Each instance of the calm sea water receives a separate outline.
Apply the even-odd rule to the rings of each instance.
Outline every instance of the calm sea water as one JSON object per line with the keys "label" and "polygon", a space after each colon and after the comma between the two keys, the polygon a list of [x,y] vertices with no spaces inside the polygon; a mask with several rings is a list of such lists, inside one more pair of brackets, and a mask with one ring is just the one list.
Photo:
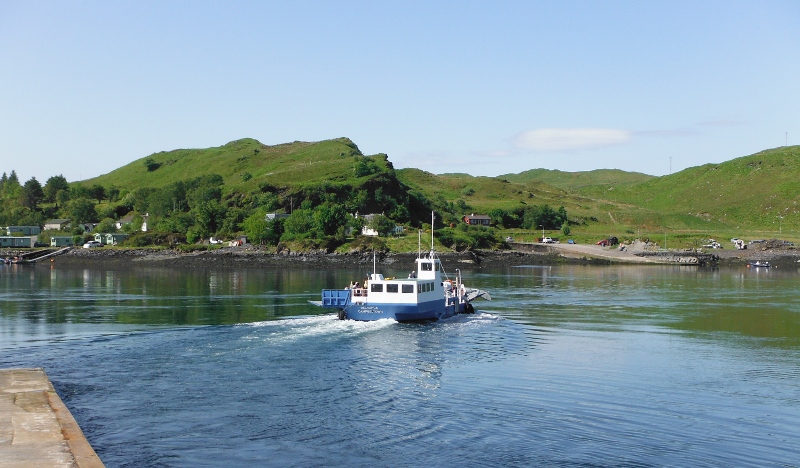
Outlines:
{"label": "calm sea water", "polygon": [[800,296],[798,271],[652,266],[596,266],[522,267],[463,273],[468,284],[492,291],[493,302],[476,302],[478,313],[431,324],[338,321],[332,313],[309,305],[323,287],[345,286],[365,271],[168,269],[132,267],[126,270],[82,269],[54,265],[0,267],[0,367],[43,367],[107,467],[227,466],[800,466]]}

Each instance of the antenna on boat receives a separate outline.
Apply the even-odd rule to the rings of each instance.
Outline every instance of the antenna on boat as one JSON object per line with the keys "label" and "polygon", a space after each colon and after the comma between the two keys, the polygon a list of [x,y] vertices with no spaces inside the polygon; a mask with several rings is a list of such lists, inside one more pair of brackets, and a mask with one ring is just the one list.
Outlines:
{"label": "antenna on boat", "polygon": [[434,225],[435,215],[433,211],[431,213],[431,252],[435,251],[434,250]]}
{"label": "antenna on boat", "polygon": [[422,258],[421,257],[421,234],[422,230],[420,229],[418,229],[418,259]]}
{"label": "antenna on boat", "polygon": [[377,251],[373,250],[373,279],[376,278],[377,273],[376,264],[376,252]]}

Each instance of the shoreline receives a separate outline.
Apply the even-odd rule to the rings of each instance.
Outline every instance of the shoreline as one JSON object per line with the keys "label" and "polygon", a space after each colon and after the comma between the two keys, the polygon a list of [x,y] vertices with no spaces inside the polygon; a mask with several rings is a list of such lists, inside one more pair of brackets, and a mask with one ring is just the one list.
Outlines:
{"label": "shoreline", "polygon": [[[223,268],[260,268],[269,267],[292,268],[323,268],[327,269],[357,267],[372,264],[373,258],[372,252],[357,251],[344,254],[316,251],[306,252],[272,251],[260,246],[247,245],[239,247],[225,247],[208,251],[186,252],[173,249],[129,248],[124,249],[108,248],[87,249],[75,248],[52,259],[54,264],[77,265],[95,265],[192,267],[203,266]],[[482,268],[506,266],[575,264],[580,265],[657,264],[681,264],[675,258],[696,255],[691,252],[677,251],[671,252],[666,256],[642,256],[640,252],[621,251],[592,245],[558,244],[531,244],[529,249],[499,250],[480,250],[460,252],[437,252],[441,259],[451,268]],[[733,250],[718,250],[701,254],[714,260],[705,266],[743,266],[752,261],[768,261],[774,266],[800,268],[800,252],[792,248],[765,248],[759,249]],[[394,253],[378,252],[377,261],[382,265],[412,265],[417,253]],[[0,250],[0,257],[18,255],[24,251]],[[49,260],[37,264],[51,264]]]}

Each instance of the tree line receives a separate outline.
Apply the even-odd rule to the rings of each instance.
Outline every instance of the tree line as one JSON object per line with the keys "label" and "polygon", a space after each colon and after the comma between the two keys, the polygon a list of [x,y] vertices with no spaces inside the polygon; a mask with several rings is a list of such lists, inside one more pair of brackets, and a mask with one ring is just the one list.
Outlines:
{"label": "tree line", "polygon": [[[225,190],[223,178],[215,173],[172,183],[161,188],[143,187],[130,190],[68,182],[62,175],[52,176],[42,185],[33,177],[22,185],[15,171],[0,176],[0,225],[44,225],[47,219],[56,218],[69,219],[72,223],[72,235],[86,235],[83,225],[96,224],[94,232],[115,232],[117,220],[131,214],[134,218],[122,230],[137,235],[130,242],[140,245],[164,241],[195,243],[212,236],[228,238],[244,233],[252,243],[276,245],[282,242],[299,242],[311,247],[339,245],[368,226],[382,235],[389,235],[398,223],[414,230],[426,223],[432,210],[437,211],[437,234],[441,242],[456,249],[497,246],[503,240],[494,228],[467,226],[460,219],[471,208],[463,200],[453,203],[442,199],[430,200],[399,183],[392,173],[362,159],[362,164],[354,165],[354,173],[364,179],[360,184],[327,182],[293,187],[278,187],[265,183],[246,193]],[[566,209],[531,205],[512,210],[495,209],[488,213],[495,228],[562,229],[569,226]],[[140,234],[140,228],[146,216],[150,234]],[[268,220],[267,213],[284,214]],[[376,213],[368,223],[363,215]]]}

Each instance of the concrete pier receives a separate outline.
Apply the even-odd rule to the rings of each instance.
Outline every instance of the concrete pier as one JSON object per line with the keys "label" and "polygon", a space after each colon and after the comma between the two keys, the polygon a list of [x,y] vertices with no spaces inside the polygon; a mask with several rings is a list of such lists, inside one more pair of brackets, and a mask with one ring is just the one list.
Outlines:
{"label": "concrete pier", "polygon": [[0,468],[47,468],[51,467],[90,468],[103,467],[103,464],[85,438],[81,430],[69,411],[56,393],[44,370],[40,368],[32,369],[0,369]]}

